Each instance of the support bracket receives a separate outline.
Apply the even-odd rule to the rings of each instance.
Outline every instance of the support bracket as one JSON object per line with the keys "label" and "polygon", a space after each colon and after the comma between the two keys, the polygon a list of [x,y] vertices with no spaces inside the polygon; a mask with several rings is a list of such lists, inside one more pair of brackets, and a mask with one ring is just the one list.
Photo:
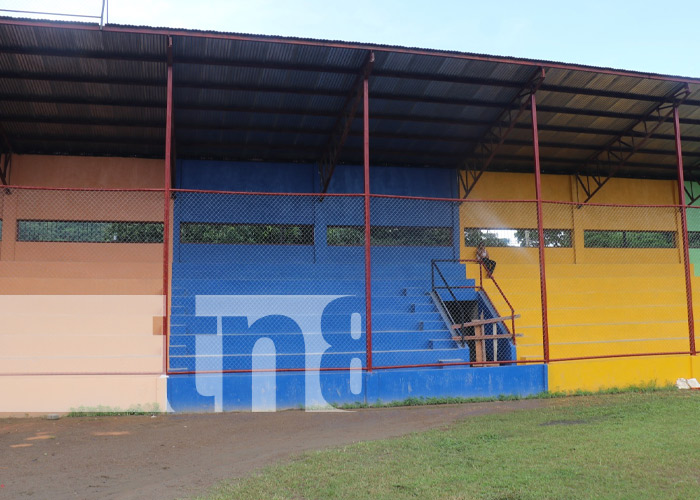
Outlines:
{"label": "support bracket", "polygon": [[530,78],[527,83],[512,100],[510,105],[501,114],[498,119],[489,129],[477,144],[469,157],[460,166],[461,173],[459,177],[464,193],[462,198],[466,199],[495,157],[498,151],[520,118],[530,106],[530,98],[539,88],[542,84],[546,75],[543,67],[539,67]]}
{"label": "support bracket", "polygon": [[370,51],[367,56],[360,72],[355,81],[348,97],[345,102],[341,113],[338,117],[335,124],[331,135],[318,164],[318,169],[320,176],[320,193],[325,194],[328,189],[343,146],[347,138],[353,121],[363,99],[363,82],[371,73],[375,59],[374,51]]}
{"label": "support bracket", "polygon": [[673,116],[674,109],[682,104],[690,96],[689,84],[683,84],[671,93],[664,102],[658,104],[640,119],[634,123],[606,144],[603,149],[590,156],[582,167],[582,170],[590,168],[591,172],[580,171],[576,173],[576,179],[586,196],[583,203],[587,203],[642,147],[663,124]]}
{"label": "support bracket", "polygon": [[4,147],[4,151],[2,154],[2,161],[0,165],[0,182],[7,187],[8,183],[9,173],[14,149],[11,142],[8,137],[3,127],[0,125],[0,137],[2,141]]}
{"label": "support bracket", "polygon": [[[684,186],[685,193],[688,198],[686,205],[693,205],[696,201],[700,200],[700,188],[696,190],[696,185],[700,187],[700,175],[698,175],[697,169],[700,168],[700,163],[697,163],[692,169],[685,174],[685,180],[690,182],[690,187]],[[679,200],[679,204],[683,204],[683,200]]]}

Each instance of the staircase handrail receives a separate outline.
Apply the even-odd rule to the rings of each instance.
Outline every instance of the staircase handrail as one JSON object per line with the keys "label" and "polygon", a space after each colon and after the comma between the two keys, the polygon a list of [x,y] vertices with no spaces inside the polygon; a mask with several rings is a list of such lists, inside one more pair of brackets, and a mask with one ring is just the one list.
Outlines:
{"label": "staircase handrail", "polygon": [[[500,316],[497,309],[486,292],[483,286],[483,276],[485,267],[482,261],[475,259],[431,259],[431,284],[434,291],[440,289],[447,289],[455,302],[459,303],[455,295],[452,290],[455,289],[474,288],[484,292],[484,295],[498,315]],[[438,266],[439,262],[460,263],[475,263],[479,265],[479,286],[450,286]],[[516,317],[514,308],[493,276],[493,274],[487,272],[487,278],[491,280],[502,298],[510,310],[511,327],[509,333],[511,334],[514,345],[516,341],[515,321]],[[439,286],[435,287],[435,275],[434,270],[437,270],[440,277],[446,286],[443,287]],[[503,324],[507,331],[508,329],[507,325]]]}
{"label": "staircase handrail", "polygon": [[[464,307],[460,301],[457,298],[445,277],[437,264],[438,260],[434,259],[431,262],[431,281],[432,293],[440,302],[442,307],[447,313],[452,325],[456,324],[449,310],[445,305],[443,300],[440,294],[435,291],[439,289],[447,289],[455,304],[459,307],[459,311],[463,319],[465,316],[465,312]],[[436,270],[445,285],[444,287],[435,287],[435,272]],[[464,328],[458,328],[461,337],[464,339],[465,335]],[[466,287],[457,287],[461,289]]]}

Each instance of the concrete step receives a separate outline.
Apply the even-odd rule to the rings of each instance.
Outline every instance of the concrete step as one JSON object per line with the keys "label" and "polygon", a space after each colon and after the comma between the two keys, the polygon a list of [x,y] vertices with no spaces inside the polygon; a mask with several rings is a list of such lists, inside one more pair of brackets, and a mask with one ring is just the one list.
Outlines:
{"label": "concrete step", "polygon": [[445,325],[444,321],[441,320],[437,321],[420,321],[418,325],[419,329],[423,331],[439,331],[448,330],[447,325]]}
{"label": "concrete step", "polygon": [[438,339],[429,339],[428,342],[429,348],[434,350],[439,349],[453,349],[458,350],[469,349],[465,346],[461,347],[458,342],[453,341],[451,338],[442,338]]}

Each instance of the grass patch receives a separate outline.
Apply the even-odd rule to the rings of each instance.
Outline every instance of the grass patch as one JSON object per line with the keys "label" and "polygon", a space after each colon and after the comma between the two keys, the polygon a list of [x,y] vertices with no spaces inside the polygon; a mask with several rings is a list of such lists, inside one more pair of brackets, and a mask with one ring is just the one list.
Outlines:
{"label": "grass patch", "polygon": [[446,428],[413,434],[395,439],[359,443],[349,446],[305,454],[290,463],[267,468],[257,475],[220,485],[202,500],[220,500],[244,498],[301,499],[396,499],[419,498],[457,499],[576,499],[593,498],[678,499],[697,498],[700,487],[700,434],[695,426],[700,408],[700,395],[694,391],[646,390],[542,401],[543,408],[472,417]]}
{"label": "grass patch", "polygon": [[595,391],[587,391],[579,390],[571,392],[543,392],[526,396],[510,395],[502,395],[490,397],[435,397],[429,398],[419,397],[408,398],[404,400],[385,403],[381,401],[372,404],[362,403],[348,403],[339,405],[333,404],[334,408],[346,410],[369,408],[378,408],[435,405],[474,403],[501,401],[513,401],[527,399],[547,399],[578,396],[585,396],[630,393],[648,393],[662,391],[672,391],[677,390],[674,385],[658,386],[653,382],[644,385],[608,388]]}
{"label": "grass patch", "polygon": [[87,417],[110,416],[148,415],[152,415],[161,413],[160,406],[156,403],[151,404],[140,405],[133,405],[126,409],[121,409],[117,407],[102,406],[90,407],[81,406],[77,408],[71,408],[71,409],[67,416],[70,417]]}

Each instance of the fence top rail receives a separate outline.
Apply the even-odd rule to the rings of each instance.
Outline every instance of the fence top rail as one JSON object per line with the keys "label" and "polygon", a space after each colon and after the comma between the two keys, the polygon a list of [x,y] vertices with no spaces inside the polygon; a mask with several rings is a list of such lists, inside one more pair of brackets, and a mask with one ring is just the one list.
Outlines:
{"label": "fence top rail", "polygon": [[0,189],[9,190],[20,190],[43,191],[60,191],[93,192],[164,192],[165,188],[114,188],[92,187],[64,187],[42,186],[7,185],[2,185]]}
{"label": "fence top rail", "polygon": [[543,204],[574,206],[578,208],[587,207],[601,207],[624,208],[668,208],[675,209],[687,207],[688,208],[693,208],[689,205],[675,204],[625,204],[603,203],[586,203],[566,201],[542,200]]}
{"label": "fence top rail", "polygon": [[329,197],[364,197],[364,193],[309,193],[287,192],[268,192],[246,191],[207,190],[203,189],[172,189],[171,192],[180,193],[222,194],[229,195],[263,196],[289,196],[312,197],[324,198]]}
{"label": "fence top rail", "polygon": [[[196,189],[186,189],[178,188],[169,190],[173,193],[190,193],[259,196],[283,196],[316,197],[320,198],[333,197],[345,198],[350,197],[364,197],[365,193],[309,193],[287,192],[237,191]],[[111,188],[101,187],[76,187],[54,186],[18,185],[5,185],[0,188],[7,190],[100,192],[166,192],[165,187],[151,188],[146,187],[142,188],[118,187]],[[407,200],[464,203],[472,204],[477,203],[486,203],[491,204],[502,203],[506,204],[525,203],[535,204],[537,200],[529,199],[470,199],[412,196],[380,194],[370,194],[370,198],[387,199],[400,199]],[[584,203],[568,201],[548,200],[542,200],[542,204],[573,206],[580,208],[585,207],[641,208],[663,208],[674,209],[685,208],[700,209],[700,206],[673,204],[623,204],[601,203]]]}

